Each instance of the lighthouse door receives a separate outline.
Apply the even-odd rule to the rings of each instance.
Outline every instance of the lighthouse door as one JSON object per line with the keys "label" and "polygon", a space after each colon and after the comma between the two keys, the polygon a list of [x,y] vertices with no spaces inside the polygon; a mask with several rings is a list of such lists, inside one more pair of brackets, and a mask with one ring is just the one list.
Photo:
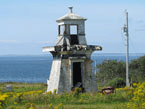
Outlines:
{"label": "lighthouse door", "polygon": [[81,67],[81,62],[73,62],[73,87],[82,87],[82,80]]}

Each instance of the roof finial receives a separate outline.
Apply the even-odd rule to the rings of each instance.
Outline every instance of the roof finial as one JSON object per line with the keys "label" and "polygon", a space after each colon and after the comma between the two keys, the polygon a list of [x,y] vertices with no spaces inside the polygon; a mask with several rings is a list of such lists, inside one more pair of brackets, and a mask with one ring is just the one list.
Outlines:
{"label": "roof finial", "polygon": [[72,8],[74,7],[71,6],[67,8],[71,9],[70,10],[70,13],[72,13]]}

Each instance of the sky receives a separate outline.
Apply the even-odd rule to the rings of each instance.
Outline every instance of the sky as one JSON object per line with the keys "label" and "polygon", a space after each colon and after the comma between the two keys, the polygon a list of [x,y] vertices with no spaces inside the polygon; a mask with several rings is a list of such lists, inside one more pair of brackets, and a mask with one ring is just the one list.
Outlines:
{"label": "sky", "polygon": [[42,47],[47,46],[55,46],[57,38],[57,24],[56,19],[57,19],[64,15],[69,11],[68,7],[73,5],[73,12],[88,19],[85,23],[85,30],[87,42],[88,45],[99,45],[103,47],[103,50],[94,53],[126,53],[126,38],[125,34],[121,31],[121,27],[122,28],[126,22],[125,10],[129,11],[128,12],[129,20],[129,53],[145,53],[145,0],[66,0],[8,0],[0,0],[0,55],[9,55],[13,54],[18,55],[37,55],[48,54],[42,52]]}

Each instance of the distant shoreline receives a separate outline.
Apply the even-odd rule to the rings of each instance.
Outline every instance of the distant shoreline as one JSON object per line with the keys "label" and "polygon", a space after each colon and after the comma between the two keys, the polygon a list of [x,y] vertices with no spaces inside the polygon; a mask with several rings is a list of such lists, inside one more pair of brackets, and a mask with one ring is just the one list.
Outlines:
{"label": "distant shoreline", "polygon": [[13,81],[9,81],[7,82],[0,82],[0,84],[25,84],[23,83],[30,84],[47,84],[43,82],[19,82]]}
{"label": "distant shoreline", "polygon": [[[24,56],[0,56],[0,83],[11,83],[15,82],[25,83],[47,83],[47,79],[49,78],[49,74],[50,74],[53,57],[53,56],[44,55],[26,56],[22,55]],[[121,61],[125,62],[126,60],[126,55],[123,53],[98,53],[100,54],[94,53],[91,57],[93,63],[92,64],[92,65],[94,69],[95,63],[95,61],[97,65],[102,63],[105,60],[114,60]],[[131,54],[129,58],[129,62],[134,59],[137,59],[144,55],[145,54],[140,53],[138,54]]]}
{"label": "distant shoreline", "polygon": [[[23,57],[27,56],[34,57],[49,56],[53,56],[49,53],[45,54],[47,53],[43,54],[21,54],[23,55],[19,54],[9,54],[1,55],[0,53],[0,57]],[[91,56],[97,56],[95,55],[101,56],[99,55],[103,56],[101,55],[114,56],[126,56],[126,53],[102,53],[96,52],[98,53],[95,52],[91,54],[93,55]],[[145,55],[145,53],[129,53],[130,56],[141,56]]]}

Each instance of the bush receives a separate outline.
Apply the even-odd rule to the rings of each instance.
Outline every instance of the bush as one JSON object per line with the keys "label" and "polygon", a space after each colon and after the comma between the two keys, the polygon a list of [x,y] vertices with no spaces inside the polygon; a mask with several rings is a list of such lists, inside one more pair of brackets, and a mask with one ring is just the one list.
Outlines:
{"label": "bush", "polygon": [[126,66],[125,62],[121,61],[113,60],[106,60],[102,62],[102,64],[97,65],[98,71],[96,77],[97,79],[97,83],[100,83],[101,87],[102,86],[107,83],[111,80],[115,78],[123,78],[125,79]]}
{"label": "bush", "polygon": [[33,104],[29,103],[26,103],[25,105],[26,109],[35,109],[35,104],[31,103]]}
{"label": "bush", "polygon": [[54,96],[57,92],[57,89],[54,89],[53,92]]}
{"label": "bush", "polygon": [[117,88],[124,87],[126,84],[125,80],[122,78],[114,78],[114,79],[110,81],[106,84],[104,85],[107,86],[111,86],[115,88]]}

